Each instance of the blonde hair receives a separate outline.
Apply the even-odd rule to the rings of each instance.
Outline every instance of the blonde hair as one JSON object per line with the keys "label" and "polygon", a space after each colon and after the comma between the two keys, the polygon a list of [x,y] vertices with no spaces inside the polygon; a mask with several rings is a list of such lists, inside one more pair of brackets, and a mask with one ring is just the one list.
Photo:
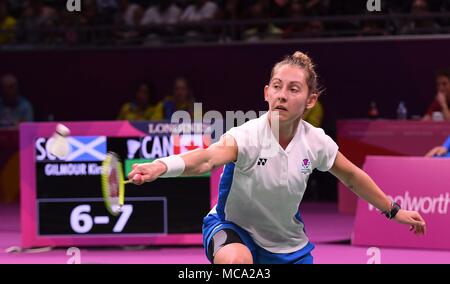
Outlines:
{"label": "blonde hair", "polygon": [[270,80],[272,80],[275,70],[284,65],[288,65],[295,66],[301,68],[306,71],[307,75],[306,79],[309,91],[309,94],[315,94],[320,95],[321,91],[319,90],[318,81],[318,77],[316,72],[314,63],[308,55],[299,51],[297,51],[290,55],[285,56],[283,60],[275,64],[272,69],[270,77]]}

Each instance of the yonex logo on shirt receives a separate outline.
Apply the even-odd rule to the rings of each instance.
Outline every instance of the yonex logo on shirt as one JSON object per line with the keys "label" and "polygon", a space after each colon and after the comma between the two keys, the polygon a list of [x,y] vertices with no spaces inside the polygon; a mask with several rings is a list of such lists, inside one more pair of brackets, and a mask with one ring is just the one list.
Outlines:
{"label": "yonex logo on shirt", "polygon": [[260,165],[265,166],[265,165],[267,161],[267,159],[265,158],[259,158],[257,164],[258,165]]}

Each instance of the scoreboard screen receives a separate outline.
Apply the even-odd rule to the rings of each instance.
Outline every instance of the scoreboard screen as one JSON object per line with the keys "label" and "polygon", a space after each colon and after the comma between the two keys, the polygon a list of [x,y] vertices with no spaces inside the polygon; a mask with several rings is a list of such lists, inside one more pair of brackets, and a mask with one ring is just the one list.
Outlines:
{"label": "scoreboard screen", "polygon": [[202,220],[216,201],[219,172],[215,171],[195,177],[161,178],[153,182],[138,186],[131,184],[125,185],[125,203],[122,214],[115,216],[110,215],[104,205],[101,190],[101,164],[107,152],[112,151],[118,154],[124,166],[124,174],[128,173],[134,163],[150,162],[157,158],[179,153],[198,148],[206,148],[210,142],[204,133],[185,133],[174,135],[171,131],[173,124],[161,122],[147,122],[131,123],[123,121],[108,122],[69,122],[65,123],[71,130],[71,136],[67,139],[71,150],[65,158],[59,159],[49,153],[48,146],[56,124],[52,123],[25,123],[21,125],[21,206],[22,246],[27,247],[47,245],[55,246],[84,245],[183,244],[201,244],[201,232]]}

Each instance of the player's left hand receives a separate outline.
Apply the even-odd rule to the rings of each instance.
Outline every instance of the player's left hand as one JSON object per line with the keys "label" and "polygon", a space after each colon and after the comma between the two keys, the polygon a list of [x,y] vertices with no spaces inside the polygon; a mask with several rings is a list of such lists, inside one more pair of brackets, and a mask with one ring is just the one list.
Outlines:
{"label": "player's left hand", "polygon": [[447,154],[448,150],[446,147],[441,146],[437,146],[428,152],[425,156],[426,157],[442,156]]}
{"label": "player's left hand", "polygon": [[426,225],[424,220],[418,212],[414,211],[404,210],[402,209],[395,215],[394,219],[398,222],[402,224],[405,224],[410,225],[410,231],[415,231],[413,232],[417,235],[424,235],[426,232]]}

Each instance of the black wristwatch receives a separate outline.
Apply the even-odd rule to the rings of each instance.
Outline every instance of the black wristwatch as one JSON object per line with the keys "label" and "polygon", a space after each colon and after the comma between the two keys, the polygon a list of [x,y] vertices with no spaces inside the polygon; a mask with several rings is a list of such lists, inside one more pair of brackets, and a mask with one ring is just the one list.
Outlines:
{"label": "black wristwatch", "polygon": [[391,204],[391,209],[383,212],[381,213],[383,214],[389,219],[393,219],[401,208],[399,204],[393,201]]}

